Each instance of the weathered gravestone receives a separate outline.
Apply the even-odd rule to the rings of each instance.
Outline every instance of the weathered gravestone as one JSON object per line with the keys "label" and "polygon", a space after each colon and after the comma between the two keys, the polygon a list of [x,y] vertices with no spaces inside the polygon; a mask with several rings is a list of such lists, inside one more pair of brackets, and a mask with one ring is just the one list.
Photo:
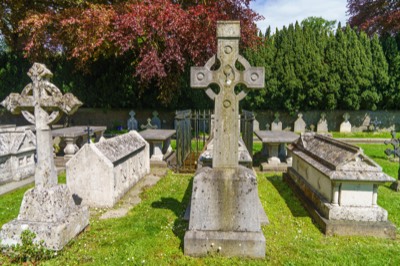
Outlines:
{"label": "weathered gravestone", "polygon": [[149,117],[147,120],[147,124],[145,125],[141,125],[141,129],[157,129],[157,126],[152,124],[151,121],[151,120]]}
{"label": "weathered gravestone", "polygon": [[306,124],[302,117],[303,117],[303,114],[301,113],[298,114],[298,119],[295,121],[294,126],[294,132],[305,132],[306,126]]}
{"label": "weathered gravestone", "polygon": [[150,172],[149,144],[135,131],[133,130],[128,133],[111,138],[95,144],[93,143],[85,145],[79,150],[77,154],[68,161],[66,165],[67,184],[71,191],[82,199],[82,204],[92,207],[113,207],[120,198],[141,179]]}
{"label": "weathered gravestone", "polygon": [[55,250],[60,250],[75,236],[89,224],[89,209],[79,206],[72,194],[66,185],[57,185],[58,181],[53,158],[52,136],[50,126],[59,120],[63,112],[67,114],[73,114],[82,103],[70,93],[63,95],[58,88],[49,81],[52,76],[51,72],[42,64],[35,63],[28,73],[33,82],[27,85],[20,95],[12,92],[1,104],[14,114],[22,113],[25,118],[36,127],[37,161],[35,172],[35,187],[27,191],[24,195],[18,217],[3,226],[0,234],[1,244],[6,245],[21,243],[20,234],[25,230],[30,230],[36,234],[35,242],[43,240],[45,247]]}
{"label": "weathered gravestone", "polygon": [[35,172],[35,162],[34,158],[36,151],[36,138],[32,131],[25,127],[13,127],[3,128],[0,132],[0,186],[8,183],[12,183],[18,186],[18,183],[22,185],[27,184],[24,182],[18,182],[23,180],[33,176]]}
{"label": "weathered gravestone", "polygon": [[360,148],[326,136],[313,133],[304,133],[300,139],[289,147],[293,157],[292,167],[288,168],[288,172],[284,174],[284,179],[298,194],[313,218],[327,235],[364,235],[395,238],[396,234],[396,227],[388,221],[388,212],[377,204],[378,192],[378,187],[386,182],[391,182],[395,180],[382,172],[382,168],[365,155]]}
{"label": "weathered gravestone", "polygon": [[275,116],[275,120],[272,122],[271,127],[271,131],[282,131],[282,123],[279,119],[279,115],[280,116],[278,112],[273,116]]}
{"label": "weathered gravestone", "polygon": [[161,129],[161,121],[159,117],[157,116],[159,115],[157,111],[155,111],[151,114],[153,114],[153,116],[151,120],[151,124],[155,126],[156,126],[157,129]]}
{"label": "weathered gravestone", "polygon": [[326,114],[325,113],[321,113],[321,116],[319,122],[318,120],[317,128],[317,132],[320,133],[328,133],[328,125],[326,117]]}
{"label": "weathered gravestone", "polygon": [[[217,56],[211,57],[204,67],[191,67],[191,88],[207,89],[207,93],[215,102],[215,118],[212,168],[206,167],[200,169],[194,177],[191,201],[189,228],[184,237],[184,251],[186,255],[201,256],[216,252],[224,256],[234,256],[265,257],[265,238],[261,230],[259,202],[256,176],[252,170],[238,165],[239,117],[239,101],[245,97],[247,90],[235,95],[234,89],[237,84],[244,84],[248,88],[264,88],[264,68],[251,67],[247,61],[239,54],[240,22],[236,21],[217,22]],[[221,90],[216,95],[208,86],[212,83],[217,84]],[[237,61],[244,66],[245,71],[238,71],[235,66]],[[221,63],[217,70],[210,70],[217,60]]]}
{"label": "weathered gravestone", "polygon": [[137,132],[138,128],[138,123],[136,119],[135,118],[136,113],[132,110],[129,112],[130,118],[128,119],[127,126],[128,130],[136,130]]}
{"label": "weathered gravestone", "polygon": [[341,124],[340,127],[340,132],[343,133],[351,133],[351,129],[352,127],[350,122],[349,121],[350,115],[347,113],[346,112],[343,116],[344,120]]}

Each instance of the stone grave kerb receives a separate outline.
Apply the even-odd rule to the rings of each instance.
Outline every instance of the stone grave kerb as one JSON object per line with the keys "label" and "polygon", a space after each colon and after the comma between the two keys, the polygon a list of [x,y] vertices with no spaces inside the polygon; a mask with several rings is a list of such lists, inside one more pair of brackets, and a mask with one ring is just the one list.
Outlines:
{"label": "stone grave kerb", "polygon": [[[208,96],[215,101],[215,118],[214,137],[213,160],[213,168],[229,168],[238,166],[238,155],[239,125],[238,121],[239,111],[239,101],[245,97],[249,89],[259,89],[264,88],[265,76],[264,68],[260,67],[251,67],[247,60],[239,54],[240,26],[240,21],[217,21],[217,54],[210,58],[204,67],[191,67],[191,87],[195,89],[205,89]],[[238,94],[235,93],[235,87],[239,84],[243,84],[247,87]],[[219,88],[219,92],[217,95],[209,86],[215,83]],[[244,67],[244,71],[238,70],[235,65],[237,61]],[[210,69],[217,63],[218,59],[220,67],[215,70]]]}
{"label": "stone grave kerb", "polygon": [[35,173],[35,184],[38,188],[54,186],[58,183],[53,156],[52,138],[50,125],[56,123],[61,117],[63,112],[69,115],[73,114],[82,104],[75,96],[70,93],[63,95],[59,89],[49,81],[53,74],[44,64],[34,63],[27,74],[31,78],[32,82],[27,85],[20,94],[16,93],[11,93],[1,104],[13,114],[22,114],[28,122],[35,125],[37,142],[37,163]]}

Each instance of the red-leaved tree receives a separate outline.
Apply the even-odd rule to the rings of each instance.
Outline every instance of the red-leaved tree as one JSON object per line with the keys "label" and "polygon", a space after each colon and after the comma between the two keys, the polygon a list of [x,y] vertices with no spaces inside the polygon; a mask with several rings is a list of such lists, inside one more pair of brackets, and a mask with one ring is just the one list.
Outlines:
{"label": "red-leaved tree", "polygon": [[356,26],[360,29],[365,31],[371,35],[375,33],[382,34],[386,33],[390,34],[394,34],[400,31],[400,0],[349,0],[347,5],[348,9],[348,14],[350,15],[349,22],[352,27]]}
{"label": "red-leaved tree", "polygon": [[201,65],[216,51],[215,33],[217,20],[241,20],[242,46],[250,46],[256,44],[257,38],[255,21],[260,17],[248,7],[251,0],[213,0],[205,1],[191,0],[187,1],[159,0],[133,0],[129,1],[116,1],[112,4],[95,4],[91,3],[64,9],[60,11],[49,9],[45,12],[31,14],[20,23],[20,31],[26,39],[25,48],[26,55],[33,60],[39,60],[58,53],[64,53],[67,57],[75,60],[82,69],[100,57],[124,56],[129,55],[136,75],[142,84],[157,83],[160,89],[159,97],[165,104],[170,101],[175,92],[179,91],[178,82],[186,66],[194,64]]}

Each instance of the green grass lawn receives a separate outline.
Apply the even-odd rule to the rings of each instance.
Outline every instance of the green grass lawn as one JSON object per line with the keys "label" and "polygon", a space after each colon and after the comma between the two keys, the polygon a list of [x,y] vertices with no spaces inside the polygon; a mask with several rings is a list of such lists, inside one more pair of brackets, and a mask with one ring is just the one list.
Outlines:
{"label": "green grass lawn", "polygon": [[[356,132],[346,133],[334,132],[330,132],[334,138],[378,138],[391,139],[392,137],[390,132]],[[400,136],[400,132],[399,132],[395,134],[398,139]]]}
{"label": "green grass lawn", "polygon": [[[107,220],[98,220],[102,210],[96,212],[91,216],[89,228],[73,240],[53,259],[41,263],[45,265],[400,265],[400,237],[395,240],[367,237],[347,237],[339,236],[327,237],[323,235],[289,188],[282,180],[281,174],[258,174],[259,194],[271,224],[262,227],[266,240],[266,260],[252,259],[226,258],[216,256],[201,258],[192,258],[183,255],[183,238],[189,224],[181,218],[189,201],[191,190],[192,175],[182,175],[170,173],[155,186],[150,188],[141,194],[142,202],[131,210],[126,217]],[[389,219],[400,229],[400,194],[392,191],[386,185],[379,188],[378,203],[389,211]],[[27,188],[23,188],[0,197],[0,225],[18,216],[20,203],[24,192]],[[379,150],[369,153],[372,145],[362,145],[365,151],[372,158],[381,156]],[[9,263],[7,258],[0,254],[0,265]],[[391,169],[390,165],[383,170]]]}

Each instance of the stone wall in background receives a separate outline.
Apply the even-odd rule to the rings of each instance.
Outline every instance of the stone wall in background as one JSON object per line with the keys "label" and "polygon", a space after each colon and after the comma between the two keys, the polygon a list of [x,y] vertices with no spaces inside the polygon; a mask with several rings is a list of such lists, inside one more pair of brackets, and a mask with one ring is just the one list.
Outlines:
{"label": "stone wall in background", "polygon": [[[303,115],[303,119],[306,123],[308,130],[311,124],[315,125],[315,130],[320,117],[321,113],[325,112],[328,125],[329,131],[339,131],[340,124],[344,121],[343,117],[344,113],[348,112],[350,116],[349,120],[352,126],[352,132],[367,131],[370,122],[376,119],[381,123],[377,129],[381,131],[389,131],[395,128],[400,132],[400,111],[315,111],[300,111]],[[89,123],[92,125],[105,125],[109,129],[114,128],[120,124],[125,130],[131,109],[118,109],[108,110],[89,108],[82,108],[69,118],[70,125],[86,125]],[[260,130],[265,130],[267,123],[271,125],[274,119],[275,111],[256,110],[256,119],[259,123]],[[5,124],[28,125],[22,116],[14,116],[0,108],[0,124]],[[169,129],[174,127],[174,123],[175,111],[157,109],[162,124],[162,128]],[[284,130],[289,128],[292,132],[294,128],[294,123],[298,117],[296,114],[291,115],[285,112],[279,112],[279,118],[283,125]],[[147,118],[153,118],[152,113],[156,110],[135,110],[135,117],[140,125],[147,123]],[[66,119],[61,119],[57,124],[63,124]]]}

